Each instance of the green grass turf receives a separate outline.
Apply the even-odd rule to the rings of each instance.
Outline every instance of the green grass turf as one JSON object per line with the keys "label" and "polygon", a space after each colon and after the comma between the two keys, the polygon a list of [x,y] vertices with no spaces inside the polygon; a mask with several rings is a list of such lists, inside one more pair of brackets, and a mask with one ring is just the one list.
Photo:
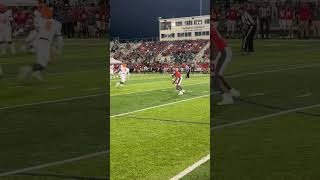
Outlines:
{"label": "green grass turf", "polygon": [[210,161],[208,161],[190,173],[186,175],[186,176],[181,179],[184,180],[210,180]]}
{"label": "green grass turf", "polygon": [[[214,116],[211,126],[216,129],[212,130],[211,148],[214,153],[214,157],[211,161],[212,179],[217,180],[257,180],[288,179],[292,180],[305,179],[319,179],[320,175],[317,166],[319,159],[320,138],[318,125],[320,113],[319,108],[310,108],[297,113],[293,112],[273,117],[266,118],[240,125],[231,124],[252,118],[272,114],[288,109],[304,107],[320,103],[320,90],[318,73],[320,69],[320,41],[276,40],[255,41],[256,47],[256,56],[241,56],[239,51],[240,47],[240,41],[234,40],[229,42],[233,48],[234,55],[231,63],[226,71],[227,79],[233,86],[241,91],[241,98],[233,105],[220,107],[214,105]],[[198,179],[197,177],[192,178],[192,175],[205,170],[210,171],[209,165],[203,165],[192,173],[189,179]],[[221,100],[221,96],[214,96],[215,103]],[[230,127],[222,127],[231,123]],[[202,173],[204,178],[206,173]]]}
{"label": "green grass turf", "polygon": [[[165,75],[154,74],[142,75],[140,74],[131,76],[127,84],[122,88],[116,88],[115,84],[118,80],[112,80],[111,89],[111,130],[110,134],[111,142],[110,160],[111,166],[111,179],[147,179],[145,180],[168,179],[174,176],[209,153],[210,130],[209,119],[210,119],[209,106],[210,101],[209,94],[209,75],[191,75],[191,79],[184,79],[182,85],[187,92],[182,96],[178,96],[173,85],[171,83],[171,75]],[[120,115],[123,113],[131,112],[138,111],[130,114]]]}
{"label": "green grass turf", "polygon": [[[14,56],[9,55],[0,58],[0,62],[5,73],[3,78],[0,81],[0,115],[1,119],[0,134],[0,145],[1,149],[0,158],[0,173],[12,171],[57,161],[64,160],[89,154],[107,150],[107,129],[108,123],[106,120],[107,99],[106,88],[106,49],[108,48],[105,40],[66,40],[63,54],[57,57],[48,67],[44,75],[44,82],[39,82],[35,80],[29,80],[21,81],[17,80],[17,75],[20,67],[26,65],[36,62],[33,54],[24,53],[20,53]],[[99,156],[32,171],[32,173],[44,173],[57,174],[71,176],[78,176],[107,177],[108,164],[106,155]],[[20,176],[0,177],[0,179],[57,179],[53,177],[41,177],[25,175]],[[96,96],[77,99],[69,99],[92,95]],[[55,102],[53,101],[68,99],[67,101]],[[27,104],[32,104],[34,105],[23,106]],[[54,102],[44,103],[48,101]]]}

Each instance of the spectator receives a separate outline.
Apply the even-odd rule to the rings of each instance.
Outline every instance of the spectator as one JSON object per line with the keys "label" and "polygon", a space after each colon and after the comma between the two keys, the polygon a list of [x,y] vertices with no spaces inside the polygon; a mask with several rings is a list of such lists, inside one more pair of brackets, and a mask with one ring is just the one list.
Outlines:
{"label": "spectator", "polygon": [[294,37],[293,30],[294,14],[293,8],[292,10],[288,5],[285,12],[286,26],[286,32],[288,36],[288,38],[292,38]]}
{"label": "spectator", "polygon": [[286,21],[286,9],[283,7],[281,7],[279,11],[279,17],[280,33],[280,38],[281,38],[285,37],[286,33],[287,24]]}
{"label": "spectator", "polygon": [[319,39],[320,35],[320,4],[319,4],[314,8],[313,17],[313,23],[312,21],[313,29],[313,33],[314,37],[318,37]]}
{"label": "spectator", "polygon": [[302,38],[307,38],[309,37],[310,29],[311,12],[310,9],[306,3],[305,2],[299,12],[299,33],[300,31],[299,37]]}

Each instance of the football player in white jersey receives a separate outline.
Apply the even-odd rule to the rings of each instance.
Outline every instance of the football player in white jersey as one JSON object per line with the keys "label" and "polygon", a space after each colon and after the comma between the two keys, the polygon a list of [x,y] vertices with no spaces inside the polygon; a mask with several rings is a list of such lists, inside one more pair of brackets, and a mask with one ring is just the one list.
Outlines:
{"label": "football player in white jersey", "polygon": [[122,64],[120,68],[120,72],[119,72],[121,80],[121,81],[116,84],[117,87],[123,87],[127,79],[126,80],[127,76],[127,69],[128,69],[126,64]]}
{"label": "football player in white jersey", "polygon": [[37,44],[38,29],[34,28],[36,27],[34,25],[33,28],[30,32],[25,40],[25,44],[21,47],[21,50],[25,52],[35,52],[35,51]]}
{"label": "football player in white jersey", "polygon": [[62,33],[62,24],[58,21],[55,19],[54,20],[54,24],[56,31],[51,47],[51,60],[54,59],[53,55],[60,55],[62,53],[63,45],[64,45],[63,41],[63,37],[61,31]]}
{"label": "football player in white jersey", "polygon": [[10,48],[10,50],[12,54],[15,54],[16,52],[14,45],[14,44],[12,41],[12,26],[11,24],[13,20],[12,14],[12,10],[8,9],[5,5],[0,4],[0,46],[2,55],[5,55],[7,52],[8,45]]}
{"label": "football player in white jersey", "polygon": [[37,38],[36,59],[36,63],[31,66],[22,67],[20,70],[19,79],[23,79],[27,78],[31,76],[37,79],[38,80],[42,80],[42,73],[47,66],[50,60],[51,52],[51,46],[56,37],[58,43],[62,43],[63,39],[61,33],[61,29],[58,23],[53,18],[53,12],[52,8],[48,7],[42,7],[40,10],[41,14],[41,18],[39,20],[39,33]]}
{"label": "football player in white jersey", "polygon": [[127,82],[130,78],[130,70],[127,66],[126,71],[126,80]]}
{"label": "football player in white jersey", "polygon": [[110,79],[113,79],[114,77],[114,65],[112,65],[114,64],[110,65]]}

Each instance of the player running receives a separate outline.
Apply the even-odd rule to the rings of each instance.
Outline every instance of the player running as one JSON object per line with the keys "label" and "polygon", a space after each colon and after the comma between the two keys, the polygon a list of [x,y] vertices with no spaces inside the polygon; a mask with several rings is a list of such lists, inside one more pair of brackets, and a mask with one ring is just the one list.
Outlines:
{"label": "player running", "polygon": [[128,73],[127,69],[128,69],[126,64],[122,64],[120,68],[120,72],[119,72],[121,80],[121,81],[116,84],[116,87],[123,87],[127,79],[127,71]]}
{"label": "player running", "polygon": [[178,69],[179,68],[175,68],[175,69],[172,75],[173,80],[172,84],[175,84],[176,86],[176,90],[179,92],[178,95],[183,95],[185,92],[186,91],[182,89],[181,84],[182,80],[182,76]]}
{"label": "player running", "polygon": [[23,79],[27,78],[31,76],[37,79],[38,80],[43,80],[41,75],[47,66],[50,60],[51,52],[51,48],[53,41],[57,41],[59,47],[62,47],[63,40],[61,32],[61,23],[58,22],[53,19],[53,12],[52,8],[44,6],[40,10],[41,14],[41,18],[39,20],[39,33],[37,37],[37,41],[36,56],[36,63],[31,66],[24,67],[20,69],[19,79]]}
{"label": "player running", "polygon": [[232,51],[218,31],[216,26],[213,23],[211,26],[211,43],[214,44],[218,52],[214,63],[215,63],[214,73],[215,79],[218,85],[219,90],[221,91],[223,100],[222,101],[218,103],[218,105],[222,105],[233,104],[234,102],[233,97],[239,97],[240,93],[236,90],[231,87],[227,82],[224,77],[224,71],[227,66],[230,62],[232,57]]}
{"label": "player running", "polygon": [[12,14],[12,10],[8,9],[5,5],[0,4],[0,46],[2,55],[5,55],[7,52],[8,45],[10,48],[11,54],[15,54],[16,52],[14,45],[14,44],[12,41],[12,26],[11,24],[13,20]]}

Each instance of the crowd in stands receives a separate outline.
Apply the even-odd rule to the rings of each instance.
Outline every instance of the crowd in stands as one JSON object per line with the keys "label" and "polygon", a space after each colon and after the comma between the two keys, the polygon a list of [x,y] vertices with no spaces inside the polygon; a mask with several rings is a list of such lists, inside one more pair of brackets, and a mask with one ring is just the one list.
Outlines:
{"label": "crowd in stands", "polygon": [[226,36],[234,38],[240,37],[242,32],[241,18],[241,14],[239,14],[239,9],[242,8],[246,9],[256,22],[258,28],[257,33],[257,37],[264,38],[276,37],[289,38],[299,38],[320,37],[320,0],[311,1],[293,0],[272,0],[268,1],[262,0],[257,0],[250,3],[242,3],[236,2],[227,7],[223,6],[215,8],[211,13],[211,18],[218,23],[219,30],[226,33]]}
{"label": "crowd in stands", "polygon": [[[185,63],[181,64],[169,63],[152,63],[148,64],[136,63],[126,62],[130,71],[130,73],[171,73],[175,71],[173,70],[177,67],[179,68],[180,72],[184,72],[185,70],[186,65],[188,65],[190,68],[191,73],[209,73],[209,63]],[[114,65],[114,69],[116,72],[120,70],[120,65],[116,65],[118,64]]]}
{"label": "crowd in stands", "polygon": [[[57,1],[53,4],[49,5],[54,8],[54,18],[62,23],[62,32],[65,38],[98,38],[104,36],[108,30],[109,26],[110,13],[109,0],[103,0],[97,4],[83,4],[71,5],[62,1]],[[14,20],[12,26],[13,24],[13,31],[15,36],[28,32],[34,28],[33,23],[34,16],[34,12],[38,7],[12,7]]]}
{"label": "crowd in stands", "polygon": [[[209,63],[209,40],[186,40],[184,41],[157,41],[129,43],[120,43],[114,40],[111,44],[111,57],[118,60],[131,65],[133,72],[166,72],[170,71],[172,67],[174,67],[178,64],[182,65],[187,64],[191,67],[191,71],[194,72],[198,71],[207,72],[207,67]],[[202,52],[203,55],[201,57],[201,50]],[[200,53],[199,58],[197,55]]]}

